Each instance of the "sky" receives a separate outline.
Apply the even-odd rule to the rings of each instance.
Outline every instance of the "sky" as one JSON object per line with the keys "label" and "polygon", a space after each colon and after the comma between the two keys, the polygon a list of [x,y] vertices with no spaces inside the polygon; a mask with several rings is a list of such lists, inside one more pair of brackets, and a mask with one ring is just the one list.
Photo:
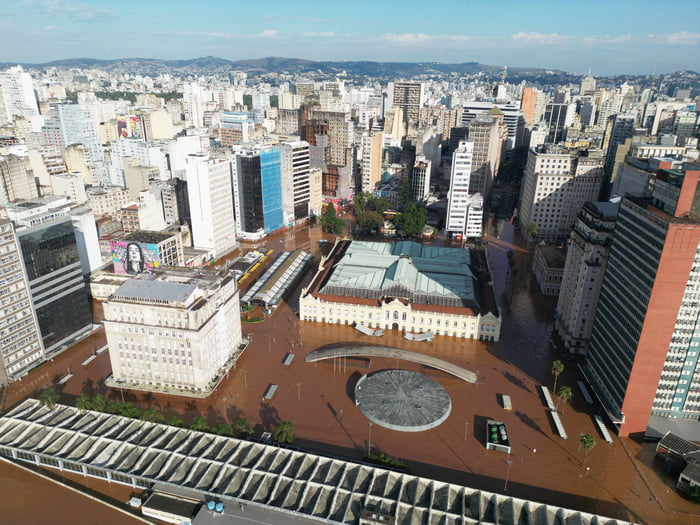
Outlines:
{"label": "sky", "polygon": [[116,2],[89,0],[4,0],[0,5],[0,62],[40,63],[67,58],[146,58],[179,59],[213,56],[232,60],[260,58],[270,56],[336,61],[351,60],[460,63],[471,62],[500,66],[548,68],[595,75],[664,73],[687,69],[700,71],[700,3],[696,0],[589,0],[585,2],[506,0],[492,2],[467,0],[325,0],[321,1],[179,0],[123,0]]}

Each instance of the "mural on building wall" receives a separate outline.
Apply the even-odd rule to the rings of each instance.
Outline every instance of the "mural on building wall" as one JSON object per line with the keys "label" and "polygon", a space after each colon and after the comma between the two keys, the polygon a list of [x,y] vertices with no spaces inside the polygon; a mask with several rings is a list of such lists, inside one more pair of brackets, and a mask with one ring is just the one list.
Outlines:
{"label": "mural on building wall", "polygon": [[157,269],[160,265],[160,256],[157,244],[151,244],[122,241],[111,241],[110,246],[113,264],[115,273],[134,275],[146,270]]}
{"label": "mural on building wall", "polygon": [[118,134],[120,138],[143,139],[142,126],[140,117],[136,116],[119,116],[117,119]]}

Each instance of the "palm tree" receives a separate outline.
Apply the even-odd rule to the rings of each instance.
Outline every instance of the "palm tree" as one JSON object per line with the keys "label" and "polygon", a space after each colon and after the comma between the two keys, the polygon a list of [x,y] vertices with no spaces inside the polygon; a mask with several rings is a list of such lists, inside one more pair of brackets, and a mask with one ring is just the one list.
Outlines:
{"label": "palm tree", "polygon": [[[568,386],[561,386],[556,394],[559,396],[560,400],[564,402],[565,404],[571,400],[573,395],[572,389]],[[564,412],[564,406],[562,409],[562,416]],[[558,410],[558,404],[557,407]]]}
{"label": "palm tree", "polygon": [[159,412],[157,408],[152,406],[143,411],[140,418],[144,421],[153,422],[162,422],[165,418],[163,414]]}
{"label": "palm tree", "polygon": [[168,425],[176,427],[182,427],[184,422],[178,415],[173,415],[167,422]]}
{"label": "palm tree", "polygon": [[558,377],[563,371],[564,369],[564,364],[559,360],[557,360],[552,363],[551,372],[555,377],[553,391],[556,391],[556,385]]}
{"label": "palm tree", "polygon": [[226,423],[218,423],[212,430],[213,433],[224,436],[233,436],[232,426]]}
{"label": "palm tree", "polygon": [[122,416],[130,418],[137,419],[141,417],[141,409],[130,402],[122,404],[120,411]]}
{"label": "palm tree", "polygon": [[206,432],[210,432],[210,427],[208,423],[205,418],[200,416],[194,420],[190,426],[190,430]]}
{"label": "palm tree", "polygon": [[289,421],[285,421],[281,420],[274,429],[272,437],[277,443],[288,444],[292,443],[295,437],[295,429],[293,423]]}
{"label": "palm tree", "polygon": [[54,388],[49,388],[42,391],[40,395],[39,400],[40,404],[52,410],[56,405],[59,399],[59,395]]}
{"label": "palm tree", "polygon": [[586,457],[590,449],[592,449],[596,444],[596,442],[592,435],[586,434],[582,434],[580,439],[580,443],[584,450],[584,456],[582,466],[585,465]]}
{"label": "palm tree", "polygon": [[106,410],[107,402],[102,394],[98,393],[93,397],[92,402],[92,409],[96,411],[104,412]]}
{"label": "palm tree", "polygon": [[86,410],[91,410],[92,406],[91,398],[87,394],[83,393],[76,399],[75,407],[82,412]]}
{"label": "palm tree", "polygon": [[241,416],[233,422],[233,430],[237,436],[245,438],[253,434],[252,422],[243,416]]}

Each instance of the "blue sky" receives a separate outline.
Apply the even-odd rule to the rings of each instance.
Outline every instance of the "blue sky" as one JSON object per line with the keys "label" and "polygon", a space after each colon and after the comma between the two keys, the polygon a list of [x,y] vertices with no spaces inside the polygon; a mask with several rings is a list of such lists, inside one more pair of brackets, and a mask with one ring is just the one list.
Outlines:
{"label": "blue sky", "polygon": [[327,0],[321,1],[157,0],[108,2],[89,0],[5,0],[0,6],[0,62],[41,62],[74,57],[109,58],[139,57],[173,59],[213,55],[231,60],[272,56],[303,58],[314,60],[343,60],[475,62],[497,65],[543,67],[585,73],[590,67],[594,75],[652,73],[691,69],[700,72],[700,5],[697,0],[589,0],[585,2],[505,0],[495,2],[428,0]]}

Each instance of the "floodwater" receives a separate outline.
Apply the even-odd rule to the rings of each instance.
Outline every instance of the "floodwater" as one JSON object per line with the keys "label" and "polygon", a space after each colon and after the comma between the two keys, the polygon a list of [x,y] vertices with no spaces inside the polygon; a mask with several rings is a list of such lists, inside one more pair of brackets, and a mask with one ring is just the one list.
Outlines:
{"label": "floodwater", "polygon": [[[112,399],[132,401],[142,406],[156,406],[168,416],[178,414],[187,422],[204,415],[212,425],[245,416],[254,423],[256,435],[272,430],[279,420],[292,421],[296,430],[295,445],[309,451],[361,460],[367,450],[382,451],[407,463],[414,474],[640,523],[700,523],[697,507],[676,494],[674,483],[653,458],[653,445],[615,437],[609,445],[599,435],[591,416],[599,410],[586,404],[576,388],[578,373],[574,362],[568,362],[557,383],[573,387],[574,399],[559,410],[569,438],[565,441],[556,434],[537,387],[540,383],[552,387],[551,362],[560,357],[549,345],[555,299],[540,297],[530,272],[528,247],[515,238],[512,224],[494,220],[487,225],[488,252],[503,323],[499,344],[437,336],[431,343],[404,340],[400,333],[389,331],[381,338],[368,337],[347,326],[300,322],[296,316],[299,291],[313,277],[310,271],[277,312],[260,324],[243,324],[243,330],[253,341],[243,356],[207,400],[106,388],[103,382],[110,372],[108,353],[100,355],[84,366],[80,364],[105,343],[102,330],[3,391],[3,406],[7,407],[36,390],[57,382],[69,367],[74,376],[64,385],[62,401],[70,403],[82,392],[103,392]],[[446,389],[452,400],[452,413],[441,426],[425,432],[403,433],[369,424],[352,399],[354,384],[361,375],[388,368],[403,368],[427,373]],[[303,357],[317,348],[341,343],[386,345],[437,356],[478,373],[479,383],[474,385],[412,363],[383,358],[334,360],[306,364]],[[269,238],[263,246],[278,251],[303,248],[319,253],[318,239],[328,238],[317,226]],[[484,449],[487,418],[505,422],[512,445],[511,456]],[[592,434],[598,443],[584,459],[578,445],[580,433]],[[514,250],[518,271],[514,280],[508,277],[507,251]],[[273,400],[261,399],[270,384],[279,385]],[[511,396],[513,410],[503,410],[499,395]],[[295,357],[290,366],[282,364],[290,351]]]}

